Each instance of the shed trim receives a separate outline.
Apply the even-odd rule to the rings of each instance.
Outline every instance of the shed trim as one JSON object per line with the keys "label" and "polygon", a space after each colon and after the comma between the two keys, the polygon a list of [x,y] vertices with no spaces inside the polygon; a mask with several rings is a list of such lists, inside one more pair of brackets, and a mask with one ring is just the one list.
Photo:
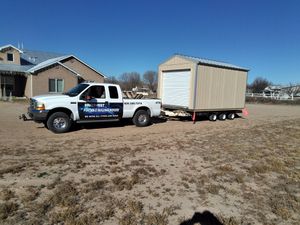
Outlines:
{"label": "shed trim", "polygon": [[195,70],[194,75],[195,73],[194,86],[194,93],[193,104],[193,108],[195,111],[196,103],[197,90],[198,80],[198,67],[199,66],[195,65]]}

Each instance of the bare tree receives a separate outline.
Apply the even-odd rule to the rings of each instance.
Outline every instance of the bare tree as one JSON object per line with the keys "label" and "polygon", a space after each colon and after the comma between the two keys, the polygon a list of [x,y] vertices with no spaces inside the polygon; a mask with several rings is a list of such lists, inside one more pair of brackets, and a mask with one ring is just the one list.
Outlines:
{"label": "bare tree", "polygon": [[128,73],[123,73],[120,77],[120,84],[124,90],[131,90],[136,87],[142,86],[142,83],[141,78],[139,73],[135,72],[132,72]]}
{"label": "bare tree", "polygon": [[264,89],[269,86],[273,84],[272,83],[266,79],[261,77],[257,77],[249,86],[251,89],[253,93],[259,93],[263,92]]}
{"label": "bare tree", "polygon": [[119,83],[118,79],[114,76],[110,76],[112,77],[108,77],[105,79],[105,83],[119,84]]}
{"label": "bare tree", "polygon": [[300,93],[300,84],[296,84],[290,83],[288,87],[284,88],[285,92],[290,96],[294,95],[292,96],[294,96]]}
{"label": "bare tree", "polygon": [[157,72],[153,71],[146,71],[143,76],[144,83],[146,84],[151,91],[156,91],[157,87]]}

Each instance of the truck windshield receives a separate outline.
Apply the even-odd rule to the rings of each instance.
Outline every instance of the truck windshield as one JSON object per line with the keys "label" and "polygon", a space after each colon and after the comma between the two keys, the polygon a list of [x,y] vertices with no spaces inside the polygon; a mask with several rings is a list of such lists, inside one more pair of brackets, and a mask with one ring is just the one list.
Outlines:
{"label": "truck windshield", "polygon": [[78,85],[68,91],[64,93],[63,94],[71,96],[76,96],[81,93],[81,92],[89,86],[88,84],[78,84]]}

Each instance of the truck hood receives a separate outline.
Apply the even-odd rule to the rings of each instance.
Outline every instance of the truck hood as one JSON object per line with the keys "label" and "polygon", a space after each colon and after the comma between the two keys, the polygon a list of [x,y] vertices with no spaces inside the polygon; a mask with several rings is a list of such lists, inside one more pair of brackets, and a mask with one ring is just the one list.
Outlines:
{"label": "truck hood", "polygon": [[36,100],[40,102],[47,102],[55,100],[58,101],[56,100],[61,100],[73,98],[67,95],[57,94],[47,94],[49,95],[44,95],[34,96],[32,99]]}

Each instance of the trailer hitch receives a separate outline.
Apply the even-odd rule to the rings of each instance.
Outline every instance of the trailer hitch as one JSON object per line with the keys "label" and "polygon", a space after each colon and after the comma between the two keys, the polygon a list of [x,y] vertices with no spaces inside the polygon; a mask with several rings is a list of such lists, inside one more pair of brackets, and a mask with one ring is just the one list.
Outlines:
{"label": "trailer hitch", "polygon": [[30,121],[33,119],[27,118],[25,114],[21,114],[19,117],[20,120],[26,121]]}

